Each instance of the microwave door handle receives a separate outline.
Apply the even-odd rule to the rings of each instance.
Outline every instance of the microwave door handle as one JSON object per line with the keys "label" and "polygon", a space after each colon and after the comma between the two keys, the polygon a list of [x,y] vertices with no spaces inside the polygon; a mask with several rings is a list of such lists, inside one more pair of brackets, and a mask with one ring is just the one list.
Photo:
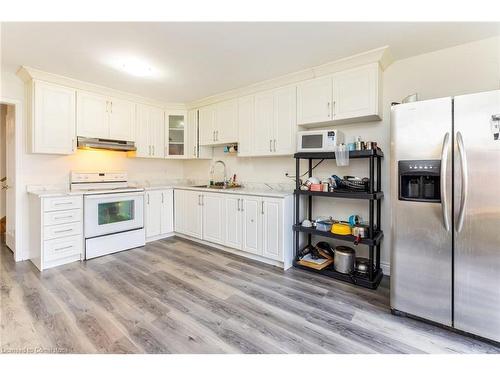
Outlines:
{"label": "microwave door handle", "polygon": [[457,132],[456,137],[457,141],[457,145],[459,153],[461,170],[461,190],[460,207],[459,214],[457,222],[457,233],[461,232],[464,223],[465,215],[465,210],[468,198],[468,168],[465,149],[463,138],[460,132]]}
{"label": "microwave door handle", "polygon": [[444,227],[447,232],[450,230],[450,227],[448,215],[448,210],[447,183],[447,167],[449,150],[450,140],[450,134],[448,131],[444,136],[441,156],[440,177],[441,202],[442,210],[443,223]]}

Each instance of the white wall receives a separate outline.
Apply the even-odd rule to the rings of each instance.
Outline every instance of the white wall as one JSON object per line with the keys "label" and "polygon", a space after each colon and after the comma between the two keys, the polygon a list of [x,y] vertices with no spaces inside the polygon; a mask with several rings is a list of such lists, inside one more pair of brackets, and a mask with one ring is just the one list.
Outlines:
{"label": "white wall", "polygon": [[[354,136],[360,135],[365,140],[376,140],[386,155],[382,163],[382,189],[386,193],[382,205],[382,228],[385,234],[382,246],[382,262],[387,272],[390,258],[390,194],[388,190],[390,174],[388,169],[390,158],[390,102],[399,102],[408,95],[418,92],[420,100],[491,90],[500,88],[500,37],[487,39],[397,61],[386,69],[383,80],[383,100],[384,116],[382,121],[339,126],[349,143]],[[214,160],[221,159],[227,163],[230,174],[236,173],[241,181],[258,182],[288,183],[290,180],[285,177],[285,171],[294,174],[295,165],[292,157],[258,158],[240,158],[225,155],[219,147],[214,154]],[[351,214],[359,214],[364,218],[368,217],[368,203],[352,200],[317,199],[313,210],[316,215],[331,215],[338,218],[346,218]],[[317,176],[326,177],[332,174],[345,175],[368,175],[367,161],[352,160],[349,167],[337,168],[334,161],[325,161],[316,171]],[[210,161],[186,161],[184,165],[184,174],[185,178],[207,179]]]}
{"label": "white wall", "polygon": [[[0,104],[0,179],[6,176],[6,164],[5,166],[6,158],[5,152],[6,148],[6,105]],[[6,198],[6,191],[0,188],[0,219],[5,216]]]}
{"label": "white wall", "polygon": [[[22,231],[21,240],[21,249],[16,249],[21,254],[21,258],[25,258],[24,254],[28,254],[26,247],[28,243],[28,197],[26,191],[26,185],[69,185],[69,174],[71,170],[124,170],[128,171],[130,181],[157,181],[183,178],[183,170],[182,161],[174,160],[156,160],[136,158],[128,158],[125,153],[96,151],[79,151],[73,155],[65,156],[31,154],[26,151],[28,142],[24,141],[21,160],[21,170],[17,172],[22,195],[22,221],[21,228],[15,228]],[[23,124],[16,124],[16,130],[21,129],[23,140],[27,139],[25,93],[24,82],[15,75],[17,67],[2,66],[0,96],[23,101]]]}

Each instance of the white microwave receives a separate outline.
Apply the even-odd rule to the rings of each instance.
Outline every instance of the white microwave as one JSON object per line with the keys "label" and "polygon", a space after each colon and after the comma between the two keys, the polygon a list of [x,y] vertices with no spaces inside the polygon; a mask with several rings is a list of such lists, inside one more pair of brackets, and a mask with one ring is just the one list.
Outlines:
{"label": "white microwave", "polygon": [[343,134],[335,129],[329,129],[327,130],[321,130],[299,131],[297,134],[297,152],[334,152],[337,145],[343,142]]}

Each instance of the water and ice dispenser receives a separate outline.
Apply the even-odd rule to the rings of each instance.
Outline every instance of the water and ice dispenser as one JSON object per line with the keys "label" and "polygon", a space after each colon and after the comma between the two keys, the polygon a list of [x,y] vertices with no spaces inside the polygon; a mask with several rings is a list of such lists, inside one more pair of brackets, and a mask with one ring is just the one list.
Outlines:
{"label": "water and ice dispenser", "polygon": [[399,200],[423,202],[440,202],[440,160],[400,160],[398,164],[399,190]]}

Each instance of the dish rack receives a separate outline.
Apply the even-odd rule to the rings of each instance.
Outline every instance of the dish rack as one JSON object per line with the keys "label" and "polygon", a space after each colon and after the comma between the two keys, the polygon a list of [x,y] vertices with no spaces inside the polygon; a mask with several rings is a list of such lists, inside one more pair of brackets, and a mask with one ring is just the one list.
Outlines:
{"label": "dish rack", "polygon": [[[338,177],[337,190],[326,192],[321,191],[301,190],[299,178],[296,180],[295,199],[295,218],[293,227],[294,233],[294,266],[308,271],[317,273],[353,284],[372,289],[376,289],[382,280],[383,274],[380,263],[381,242],[384,234],[381,229],[381,200],[384,195],[381,189],[381,160],[385,154],[378,148],[373,150],[349,151],[349,159],[367,159],[369,163],[369,178],[361,181],[348,178],[342,179]],[[358,199],[367,200],[369,205],[368,236],[360,240],[358,244],[368,246],[369,269],[367,274],[354,273],[350,274],[343,274],[334,270],[332,265],[320,270],[298,264],[298,258],[301,235],[307,236],[307,244],[312,245],[312,236],[327,237],[342,241],[354,243],[356,236],[335,234],[329,231],[321,231],[314,227],[305,227],[301,225],[300,203],[302,198],[307,199],[307,219],[312,220],[313,214],[312,203],[315,196],[345,199]],[[296,162],[296,176],[300,176],[300,160],[308,160],[308,177],[313,177],[313,160],[335,159],[335,152],[307,153],[296,153],[294,157]]]}

